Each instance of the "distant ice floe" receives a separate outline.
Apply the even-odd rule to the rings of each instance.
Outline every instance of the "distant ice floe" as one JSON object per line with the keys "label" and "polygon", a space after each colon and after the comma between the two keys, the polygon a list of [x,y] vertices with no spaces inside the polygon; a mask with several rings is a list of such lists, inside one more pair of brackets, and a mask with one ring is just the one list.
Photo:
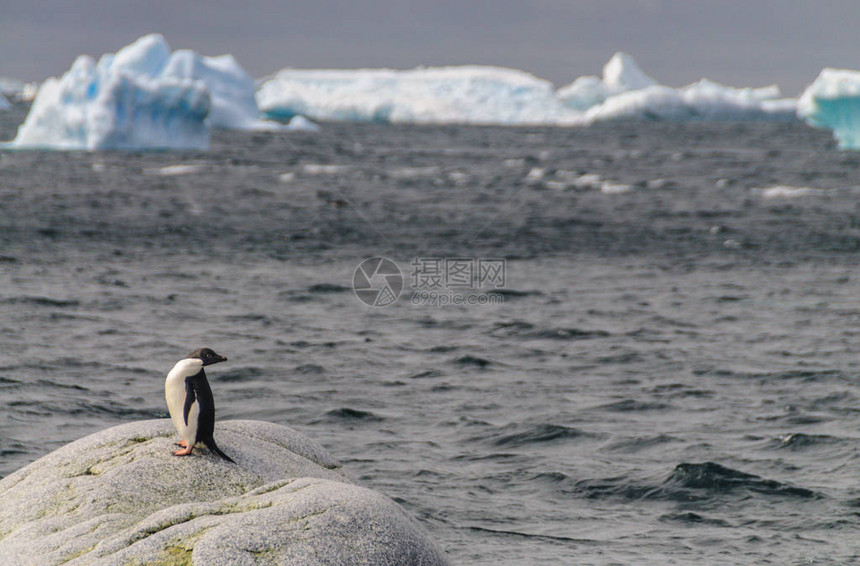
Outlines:
{"label": "distant ice floe", "polygon": [[705,79],[682,88],[663,86],[641,70],[631,56],[618,52],[604,67],[602,77],[585,76],[556,91],[550,82],[518,70],[483,66],[424,68],[403,71],[384,69],[336,70],[309,70],[285,69],[263,82],[257,93],[257,104],[266,117],[285,120],[299,114],[317,120],[426,124],[583,125],[596,121],[657,119],[666,120],[795,120],[796,100],[782,98],[778,87],[732,88]]}
{"label": "distant ice floe", "polygon": [[265,129],[279,126],[260,120],[254,96],[256,85],[231,56],[204,57],[186,49],[172,53],[165,39],[160,34],[150,34],[113,54],[103,55],[98,62],[88,56],[80,56],[61,78],[50,78],[41,85],[28,115],[9,147],[18,148],[85,149],[204,149],[208,147],[211,127],[247,129]]}
{"label": "distant ice floe", "polygon": [[339,175],[351,171],[352,167],[348,165],[314,164],[313,162],[309,164],[304,164],[301,169],[306,175]]}
{"label": "distant ice floe", "polygon": [[633,186],[628,184],[618,183],[614,183],[609,181],[605,181],[601,184],[600,191],[605,194],[621,194],[630,192],[633,190]]}
{"label": "distant ice floe", "polygon": [[204,170],[204,166],[200,164],[176,164],[146,171],[159,176],[180,176],[199,173]]}
{"label": "distant ice floe", "polygon": [[824,68],[816,79],[803,93],[798,101],[797,110],[798,116],[811,125],[831,129],[841,149],[860,149],[860,71]]}
{"label": "distant ice floe", "polygon": [[819,194],[823,194],[823,190],[806,187],[799,187],[783,185],[779,185],[765,188],[755,188],[752,190],[764,198],[794,198]]}
{"label": "distant ice floe", "polygon": [[0,96],[4,97],[7,101],[14,101],[18,100],[26,102],[31,102],[35,97],[38,87],[38,83],[29,83],[9,77],[0,77]]}
{"label": "distant ice floe", "polygon": [[[523,179],[524,184],[556,191],[564,191],[569,190],[584,191],[595,190],[605,194],[621,194],[631,192],[636,189],[633,185],[605,179],[601,175],[594,173],[587,173],[581,174],[575,171],[563,170],[557,170],[549,173],[546,169],[539,167],[534,167],[527,172]],[[664,188],[667,183],[663,180],[657,180],[661,182],[653,185],[650,181],[645,184],[646,188]]]}

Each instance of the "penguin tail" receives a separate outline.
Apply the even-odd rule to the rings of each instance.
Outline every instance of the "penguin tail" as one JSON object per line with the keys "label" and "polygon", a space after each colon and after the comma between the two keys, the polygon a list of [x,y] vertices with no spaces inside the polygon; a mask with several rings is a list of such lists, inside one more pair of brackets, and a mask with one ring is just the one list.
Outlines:
{"label": "penguin tail", "polygon": [[215,442],[213,437],[207,440],[204,440],[204,444],[214,453],[226,460],[230,462],[235,464],[235,461],[227,455],[222,451],[220,449]]}

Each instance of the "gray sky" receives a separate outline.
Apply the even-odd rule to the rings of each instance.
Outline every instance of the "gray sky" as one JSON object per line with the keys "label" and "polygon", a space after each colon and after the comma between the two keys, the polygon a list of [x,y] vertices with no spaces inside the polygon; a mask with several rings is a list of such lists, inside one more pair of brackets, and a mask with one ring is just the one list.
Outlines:
{"label": "gray sky", "polygon": [[734,86],[780,85],[787,96],[796,94],[826,66],[860,69],[860,2],[856,0],[489,0],[211,0],[0,0],[0,75],[34,81],[65,72],[78,54],[98,55],[114,51],[142,35],[156,31],[164,34],[173,49],[190,48],[208,56],[232,52],[252,77],[259,78],[284,67],[319,68],[389,67],[408,68],[420,65],[489,64],[521,69],[563,85],[584,74],[599,74],[602,66],[617,49],[633,54],[643,70],[664,84],[679,86],[705,77]]}

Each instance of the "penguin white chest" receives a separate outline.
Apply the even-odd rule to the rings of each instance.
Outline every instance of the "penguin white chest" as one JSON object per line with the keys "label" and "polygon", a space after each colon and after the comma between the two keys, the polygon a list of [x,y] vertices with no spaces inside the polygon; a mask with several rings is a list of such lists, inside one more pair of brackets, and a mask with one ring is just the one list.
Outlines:
{"label": "penguin white chest", "polygon": [[187,423],[184,414],[186,394],[186,378],[197,374],[203,367],[201,359],[185,359],[179,361],[168,374],[165,383],[165,397],[171,419],[180,436],[189,446],[193,445],[196,439],[199,410],[199,404],[196,400],[189,411]]}

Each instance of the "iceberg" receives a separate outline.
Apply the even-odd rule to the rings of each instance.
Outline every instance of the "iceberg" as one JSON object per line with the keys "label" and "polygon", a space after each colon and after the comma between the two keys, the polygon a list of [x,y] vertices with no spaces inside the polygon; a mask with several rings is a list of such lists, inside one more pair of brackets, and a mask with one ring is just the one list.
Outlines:
{"label": "iceberg", "polygon": [[730,87],[705,79],[681,88],[674,88],[662,85],[642,71],[632,57],[622,52],[617,52],[604,67],[602,79],[595,76],[584,76],[557,91],[557,97],[569,109],[584,113],[585,123],[614,120],[751,120],[770,119],[789,120],[794,119],[796,100],[782,98],[779,88],[775,85],[759,88],[738,88]]}
{"label": "iceberg", "polygon": [[640,69],[634,58],[623,52],[617,52],[605,65],[603,71],[603,80],[610,92],[619,92],[642,89],[652,86],[657,85],[657,81],[646,74]]}
{"label": "iceberg", "polygon": [[404,71],[384,69],[336,70],[309,70],[285,69],[264,81],[257,93],[257,104],[266,117],[285,121],[298,114],[317,120],[428,124],[560,125],[586,125],[595,121],[618,120],[750,120],[795,119],[795,99],[782,99],[778,87],[732,88],[705,79],[679,89],[663,85],[640,69],[633,57],[618,51],[604,66],[602,76],[583,76],[556,91],[550,82],[521,71],[497,67],[475,66],[420,68]]}
{"label": "iceberg", "polygon": [[209,146],[210,128],[261,129],[280,128],[275,124],[260,120],[255,98],[255,83],[231,56],[205,57],[188,50],[172,51],[161,34],[150,34],[112,54],[103,55],[97,62],[89,56],[80,56],[62,77],[49,79],[41,85],[28,115],[9,147],[95,150],[104,149],[204,149]]}
{"label": "iceberg", "polygon": [[16,93],[23,92],[26,85],[24,82],[13,78],[0,76],[0,95],[11,97],[13,97]]}
{"label": "iceberg", "polygon": [[232,55],[225,55],[214,57],[202,56],[190,50],[178,50],[172,54],[161,72],[161,76],[170,78],[202,81],[208,87],[211,103],[207,121],[211,127],[230,129],[255,130],[280,129],[280,124],[260,119],[260,115],[255,98],[256,88],[255,82],[243,69]]}
{"label": "iceberg", "polygon": [[11,104],[9,102],[1,92],[0,95],[0,110],[5,110],[11,108]]}
{"label": "iceberg", "polygon": [[604,102],[611,94],[605,82],[598,77],[589,75],[577,78],[574,82],[558,90],[556,94],[559,101],[567,107],[573,110],[582,112],[587,110]]}
{"label": "iceberg", "polygon": [[0,77],[0,96],[6,97],[7,101],[12,100],[19,100],[29,102],[33,100],[38,89],[38,83],[27,83],[17,79],[6,77]]}
{"label": "iceberg", "polygon": [[554,122],[565,110],[555,97],[553,84],[518,70],[486,66],[459,66],[453,67],[419,68],[408,70],[372,69],[346,70],[309,70],[285,69],[263,82],[257,93],[257,103],[266,117],[285,121],[296,115],[303,115],[313,120],[321,120],[427,124],[541,124]]}
{"label": "iceberg", "polygon": [[41,86],[28,115],[10,146],[14,148],[44,148],[70,150],[129,149],[202,149],[209,146],[209,129],[205,122],[210,106],[210,93],[202,81],[159,76],[170,55],[169,48],[161,35],[149,35],[113,54],[103,55],[98,62],[86,55],[79,56],[68,71],[60,78],[49,78]]}
{"label": "iceberg", "polygon": [[588,123],[600,120],[638,119],[661,120],[697,120],[708,121],[731,120],[795,120],[796,100],[779,98],[779,89],[775,86],[759,88],[733,88],[703,79],[698,82],[679,89],[658,85],[620,93],[609,97],[603,102],[588,109],[586,113]]}
{"label": "iceberg", "polygon": [[286,126],[286,129],[294,131],[317,132],[320,130],[319,126],[302,115],[295,115]]}
{"label": "iceberg", "polygon": [[860,149],[860,71],[825,68],[811,85],[802,93],[797,106],[797,115],[811,125],[831,129],[841,149]]}
{"label": "iceberg", "polygon": [[557,98],[566,106],[574,110],[585,111],[604,102],[607,98],[627,91],[644,89],[659,84],[655,80],[643,72],[631,56],[623,52],[617,52],[604,66],[602,79],[595,76],[581,76],[569,85],[559,89],[556,94]]}

